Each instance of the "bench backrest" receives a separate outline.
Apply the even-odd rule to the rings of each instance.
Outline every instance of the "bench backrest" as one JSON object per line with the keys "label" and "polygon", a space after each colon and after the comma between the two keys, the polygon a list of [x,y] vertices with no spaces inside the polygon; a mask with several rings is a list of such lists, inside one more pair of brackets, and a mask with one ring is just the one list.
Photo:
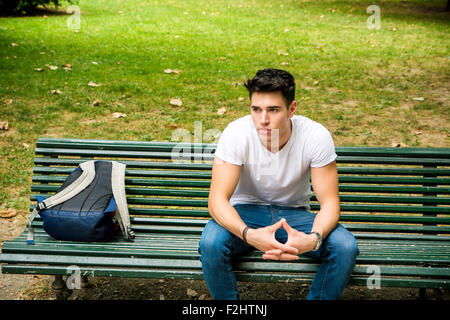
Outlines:
{"label": "bench backrest", "polygon": [[[360,237],[374,238],[386,238],[437,239],[448,240],[450,232],[450,148],[389,148],[367,147],[337,147],[340,196],[341,196],[341,222]],[[126,164],[126,190],[130,213],[135,221],[151,216],[163,219],[198,218],[208,218],[207,204],[213,156],[215,145],[201,144],[183,144],[177,143],[40,138],[37,142],[36,155],[34,162],[31,199],[34,205],[37,195],[49,196],[56,191],[71,171],[81,162],[93,159],[117,160]],[[311,210],[317,213],[319,206],[314,196],[311,200]],[[180,154],[186,162],[181,163]]]}

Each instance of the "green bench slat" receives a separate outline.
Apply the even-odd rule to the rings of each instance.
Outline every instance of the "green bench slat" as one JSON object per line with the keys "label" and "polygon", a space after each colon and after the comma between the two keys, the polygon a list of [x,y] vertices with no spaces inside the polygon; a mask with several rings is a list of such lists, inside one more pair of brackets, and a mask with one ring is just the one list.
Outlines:
{"label": "green bench slat", "polygon": [[[36,148],[35,153],[38,155],[48,155],[89,157],[128,158],[164,159],[172,159],[174,155],[172,152],[156,152],[134,151],[109,150],[67,149]],[[450,165],[450,159],[442,158],[408,158],[386,157],[359,157],[339,156],[338,154],[337,162],[340,163],[376,164],[397,164],[420,165],[429,165],[446,166]],[[204,160],[211,161],[215,157],[211,154],[193,153],[182,154],[183,158],[177,160]]]}
{"label": "green bench slat", "polygon": [[[341,202],[360,202],[383,203],[394,203],[427,204],[450,204],[450,198],[431,196],[384,196],[376,195],[372,196],[362,195],[353,195],[341,194],[340,197]],[[195,197],[208,198],[209,194],[209,190],[195,190],[179,189],[157,188],[144,188],[126,187],[126,195],[133,195],[173,196],[180,197]],[[47,185],[33,185],[31,191],[37,191],[49,193],[55,193],[61,186]],[[316,197],[313,195],[310,200],[313,201],[317,201]],[[36,195],[32,195],[34,198]],[[34,200],[35,198],[30,199]]]}
{"label": "green bench slat", "polygon": [[[348,167],[338,166],[338,173],[343,174],[368,174],[391,175],[408,175],[412,176],[417,175],[450,176],[450,169],[432,168],[403,168],[361,167]],[[212,164],[194,163],[182,163],[159,161],[132,161],[120,160],[119,162],[126,164],[127,168],[168,169],[204,170],[209,172],[212,168]],[[70,171],[81,163],[90,160],[89,158],[76,159],[56,158],[42,158],[38,157],[33,160],[36,165],[46,166],[69,166],[73,168],[64,168],[70,172]],[[36,169],[40,167],[39,172],[47,173],[44,168],[38,166],[32,171],[37,172]],[[64,169],[63,167],[57,169]]]}
{"label": "green bench slat", "polygon": [[[340,205],[341,212],[370,212],[411,213],[449,214],[450,212],[449,207],[421,206],[384,205],[360,204],[346,204],[344,203]],[[207,200],[176,199],[170,198],[139,198],[127,197],[127,201],[129,205],[135,204],[136,205],[172,206],[187,207],[203,207],[205,208],[209,205]],[[319,204],[310,203],[311,210],[316,211],[320,208]],[[31,200],[36,202],[36,197],[32,195]],[[205,216],[203,212],[200,215]]]}
{"label": "green bench slat", "polygon": [[[431,178],[427,177],[423,178],[407,177],[383,177],[361,176],[339,176],[339,183],[349,183],[390,184],[411,184],[420,185],[427,184],[446,185],[450,185],[450,179],[446,178]],[[211,179],[211,173],[207,172],[191,171],[193,172],[185,171],[178,171],[168,170],[164,171],[152,170],[128,170],[126,175],[127,179],[125,181],[132,179],[131,176],[161,178],[172,178],[195,179]],[[49,183],[54,183],[63,182],[67,176],[34,175],[32,179],[34,181]],[[55,174],[56,172],[58,169],[55,169]]]}
{"label": "green bench slat", "polygon": [[[214,146],[214,144],[198,143],[189,144],[176,142],[139,141],[104,140],[87,139],[45,138],[39,138],[37,142],[37,147],[51,147],[70,148],[72,149],[77,147],[98,149],[113,148],[167,148],[171,149],[175,146],[206,148]],[[344,155],[350,155],[367,156],[380,155],[384,156],[388,155],[395,156],[424,157],[433,156],[439,158],[450,158],[450,148],[400,148],[378,147],[336,147],[337,153]]]}
{"label": "green bench slat", "polygon": [[[362,175],[366,174],[373,175],[417,175],[421,176],[426,175],[432,175],[437,177],[442,176],[450,176],[450,170],[446,169],[441,169],[411,168],[407,169],[401,168],[382,168],[360,167],[338,167],[338,174],[355,174]],[[168,176],[172,175],[176,177],[180,176],[179,169],[183,169],[185,174],[190,174],[194,176],[199,175],[205,175],[206,178],[210,178],[210,172],[212,168],[212,165],[197,164],[196,170],[202,169],[206,172],[197,173],[192,170],[191,164],[180,164],[168,162],[152,162],[150,167],[148,162],[144,168],[151,169],[176,169],[176,171],[162,171],[140,170],[126,170],[126,176],[163,176],[163,173],[167,173]],[[46,166],[36,167],[33,168],[33,173],[45,175],[56,174],[63,174],[67,175],[71,173],[76,165],[82,162],[77,161],[77,164],[70,168],[64,167],[50,167]]]}
{"label": "green bench slat", "polygon": [[[340,192],[355,192],[359,193],[363,192],[368,193],[380,193],[413,194],[450,194],[450,188],[434,187],[412,187],[398,186],[394,187],[390,186],[377,186],[355,185],[339,185]],[[199,181],[186,181],[153,179],[155,180],[147,181],[143,180],[141,184],[144,184],[148,186],[173,187],[207,188],[209,187],[209,182]],[[32,188],[52,188],[52,185],[41,184],[43,185],[32,185]],[[59,185],[57,185],[58,188],[62,184],[62,180]],[[36,191],[40,191],[42,189],[33,189]]]}

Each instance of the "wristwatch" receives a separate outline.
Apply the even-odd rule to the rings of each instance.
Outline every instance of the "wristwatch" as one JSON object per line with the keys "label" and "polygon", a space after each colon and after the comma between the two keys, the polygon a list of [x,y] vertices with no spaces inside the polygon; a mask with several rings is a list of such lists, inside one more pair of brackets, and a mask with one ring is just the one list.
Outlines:
{"label": "wristwatch", "polygon": [[313,250],[313,251],[317,251],[320,247],[322,243],[322,238],[318,232],[314,231],[313,231],[309,234],[315,234],[317,236],[318,240],[318,241],[314,249]]}

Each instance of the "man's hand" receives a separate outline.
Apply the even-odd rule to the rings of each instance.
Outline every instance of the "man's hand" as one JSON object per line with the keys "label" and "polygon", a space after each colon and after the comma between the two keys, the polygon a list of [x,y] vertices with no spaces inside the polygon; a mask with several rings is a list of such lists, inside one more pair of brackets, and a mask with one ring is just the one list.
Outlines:
{"label": "man's hand", "polygon": [[281,219],[281,220],[274,224],[263,228],[253,229],[249,229],[246,236],[247,242],[254,247],[263,252],[268,252],[275,250],[281,254],[285,260],[298,260],[298,250],[294,247],[287,244],[283,244],[275,239],[275,233],[286,221],[285,219]]}
{"label": "man's hand", "polygon": [[[312,250],[315,248],[317,241],[317,236],[309,234],[308,235],[293,228],[283,219],[282,224],[288,235],[288,240],[284,245],[293,248],[297,248],[297,254],[301,254]],[[287,252],[280,249],[266,250],[263,256],[264,259],[281,260],[295,260],[293,255]],[[298,259],[298,255],[294,257]]]}

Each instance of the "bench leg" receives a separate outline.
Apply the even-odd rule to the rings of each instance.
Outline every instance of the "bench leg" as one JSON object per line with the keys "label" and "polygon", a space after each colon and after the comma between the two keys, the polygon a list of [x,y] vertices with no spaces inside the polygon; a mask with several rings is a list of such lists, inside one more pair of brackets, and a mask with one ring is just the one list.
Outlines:
{"label": "bench leg", "polygon": [[64,293],[65,283],[63,280],[63,276],[61,275],[55,275],[55,279],[52,284],[51,287],[56,296],[56,299],[59,300],[63,300],[64,298]]}

